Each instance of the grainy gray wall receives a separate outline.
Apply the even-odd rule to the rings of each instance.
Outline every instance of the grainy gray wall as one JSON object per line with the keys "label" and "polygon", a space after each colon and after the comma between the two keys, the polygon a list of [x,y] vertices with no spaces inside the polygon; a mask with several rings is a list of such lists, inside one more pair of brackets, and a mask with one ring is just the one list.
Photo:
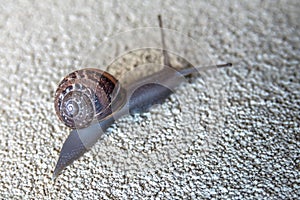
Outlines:
{"label": "grainy gray wall", "polygon": [[[188,198],[260,198],[275,199],[299,198],[300,185],[299,162],[300,130],[299,125],[300,81],[299,1],[193,1],[187,2],[169,1],[62,1],[34,1],[2,2],[0,8],[0,121],[0,197],[20,199],[79,199],[84,198],[99,199],[123,199],[156,197],[165,199]],[[84,67],[103,66],[122,50],[134,42],[153,41],[148,37],[115,40],[110,49],[111,54],[101,50],[103,41],[120,32],[145,27],[157,27],[157,14],[162,14],[166,28],[175,30],[192,38],[198,45],[183,44],[175,37],[169,39],[169,45],[178,47],[176,53],[199,65],[210,63],[233,62],[234,68],[206,72],[188,79],[167,102],[140,116],[126,117],[119,121],[108,132],[108,136],[80,159],[65,170],[55,183],[50,179],[62,145],[70,130],[57,120],[53,106],[53,96],[58,82],[71,71]],[[160,61],[160,56],[151,51],[141,54],[133,54],[130,59],[122,59],[110,71],[119,75],[131,69],[134,65],[150,59],[154,62]],[[173,64],[180,68],[180,61],[172,59]],[[139,73],[144,73],[143,68],[138,68]]]}

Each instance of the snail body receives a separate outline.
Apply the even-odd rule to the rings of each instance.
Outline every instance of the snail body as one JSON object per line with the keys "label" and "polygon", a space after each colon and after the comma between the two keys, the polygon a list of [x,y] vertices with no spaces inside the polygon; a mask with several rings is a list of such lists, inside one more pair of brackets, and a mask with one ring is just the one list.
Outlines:
{"label": "snail body", "polygon": [[[199,73],[198,69],[193,67],[177,71],[172,68],[164,67],[162,70],[128,85],[122,87],[110,74],[106,73],[99,74],[97,69],[83,69],[72,73],[65,78],[64,78],[56,92],[55,106],[58,114],[63,113],[58,109],[67,110],[63,107],[69,105],[60,101],[66,100],[66,102],[71,101],[66,93],[71,91],[76,94],[74,97],[80,96],[79,99],[84,100],[84,103],[79,104],[84,111],[82,115],[90,118],[84,122],[79,121],[77,125],[75,119],[69,119],[65,121],[63,116],[59,116],[65,123],[70,121],[75,124],[71,126],[76,127],[70,133],[61,150],[60,156],[54,171],[53,178],[56,178],[63,169],[81,156],[93,146],[103,135],[108,127],[112,125],[114,121],[127,114],[131,114],[148,110],[152,105],[161,103],[173,93],[175,87],[183,81],[184,76],[194,73]],[[81,92],[88,92],[87,94],[91,94],[91,90],[95,89],[95,85],[100,88],[101,85],[82,80],[82,75],[87,73],[96,72],[93,76],[96,83],[99,83],[104,80],[109,81],[104,83],[104,88],[100,89],[96,89],[96,91],[100,91],[104,98],[104,100],[93,100],[95,95],[87,95],[83,94],[79,95],[77,94],[81,91],[68,89],[67,83],[72,84],[80,84],[77,82],[90,83],[84,86],[93,86],[90,88],[76,86],[71,88],[79,89],[83,89]],[[227,64],[211,66],[201,68],[204,70],[231,66],[231,62]],[[93,105],[87,105],[85,104],[104,102],[101,106]],[[97,113],[95,111],[97,107],[101,107],[104,109]],[[92,108],[92,114],[87,113],[90,108]],[[86,100],[86,97],[92,97],[92,100]],[[79,77],[81,81],[72,80]],[[109,78],[103,78],[103,75],[107,75]],[[114,84],[108,88],[107,84]],[[84,109],[84,104],[88,107]],[[104,91],[109,92],[104,94]],[[81,126],[82,128],[77,128]]]}

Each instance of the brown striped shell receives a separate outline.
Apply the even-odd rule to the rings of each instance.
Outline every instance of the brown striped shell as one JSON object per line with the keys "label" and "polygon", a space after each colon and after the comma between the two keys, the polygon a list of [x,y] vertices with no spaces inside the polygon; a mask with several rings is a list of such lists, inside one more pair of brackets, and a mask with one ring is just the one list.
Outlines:
{"label": "brown striped shell", "polygon": [[121,100],[117,98],[121,87],[118,81],[110,74],[101,70],[97,69],[88,68],[72,72],[61,81],[55,94],[55,109],[58,116],[61,121],[65,123],[65,125],[71,128],[83,128],[88,126],[95,120],[100,120],[104,118],[112,113],[112,102]]}

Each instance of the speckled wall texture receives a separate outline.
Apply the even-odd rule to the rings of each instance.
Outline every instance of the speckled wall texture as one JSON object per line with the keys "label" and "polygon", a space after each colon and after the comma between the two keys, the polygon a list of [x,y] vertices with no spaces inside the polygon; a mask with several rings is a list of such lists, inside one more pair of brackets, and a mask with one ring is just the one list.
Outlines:
{"label": "speckled wall texture", "polygon": [[[151,197],[161,199],[196,199],[209,198],[256,199],[300,199],[300,189],[300,56],[299,1],[233,1],[174,1],[70,1],[32,1],[2,2],[0,8],[0,149],[0,199],[147,199]],[[109,51],[103,50],[102,42],[121,32],[148,27],[158,27],[157,14],[163,15],[165,27],[186,35],[198,45],[192,45],[173,38],[166,43],[177,48],[174,53],[199,66],[211,63],[234,62],[234,68],[207,71],[188,78],[164,104],[156,106],[147,113],[123,118],[108,130],[106,137],[100,141],[86,154],[70,166],[53,183],[52,174],[62,146],[70,130],[60,122],[55,114],[53,100],[57,84],[67,74],[79,68],[108,64],[122,49],[132,50],[130,44],[151,41],[159,45],[158,37],[149,34],[143,38],[133,37],[113,41]],[[137,66],[135,75],[150,72],[138,64],[147,61],[160,62],[161,58],[158,52],[145,50],[120,59],[109,71],[119,77]],[[183,67],[180,59],[171,59],[175,67]]]}

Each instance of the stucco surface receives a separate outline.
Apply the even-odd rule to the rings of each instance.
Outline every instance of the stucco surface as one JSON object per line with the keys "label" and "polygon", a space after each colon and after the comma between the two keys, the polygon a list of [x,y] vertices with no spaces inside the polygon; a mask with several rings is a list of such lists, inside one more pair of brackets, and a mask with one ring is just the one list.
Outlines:
{"label": "stucco surface", "polygon": [[[298,199],[300,195],[300,124],[300,56],[299,1],[193,1],[189,3],[168,0],[164,1],[34,1],[2,2],[0,8],[0,161],[0,197],[18,199],[138,199],[149,197],[167,199],[225,198],[240,199]],[[157,14],[162,14],[165,27],[178,33],[168,38],[169,50],[197,66],[233,61],[233,68],[204,72],[188,78],[164,104],[156,106],[146,114],[124,117],[108,130],[107,136],[82,157],[70,166],[53,182],[51,178],[62,145],[70,130],[59,121],[55,114],[53,100],[57,84],[67,74],[79,68],[106,66],[119,54],[127,54],[115,62],[108,70],[125,82],[145,73],[152,73],[143,64],[148,62],[161,63],[160,51],[139,49],[143,47],[159,47],[159,38],[153,28],[142,38],[137,34],[116,34],[140,28],[139,34],[147,27],[157,27]],[[172,56],[172,63],[177,67],[183,67],[185,62]],[[190,37],[185,40],[181,34]],[[106,40],[112,43],[103,44]]]}

